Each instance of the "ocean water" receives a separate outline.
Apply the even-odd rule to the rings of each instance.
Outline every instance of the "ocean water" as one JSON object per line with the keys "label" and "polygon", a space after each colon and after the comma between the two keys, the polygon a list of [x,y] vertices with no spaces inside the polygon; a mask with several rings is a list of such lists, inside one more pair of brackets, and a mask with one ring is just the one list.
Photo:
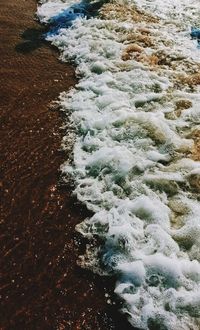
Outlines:
{"label": "ocean water", "polygon": [[[41,2],[38,8],[38,15],[42,23],[50,24],[50,31],[45,37],[60,50],[60,58],[64,61],[70,61],[75,64],[79,82],[72,91],[60,94],[60,104],[63,111],[69,114],[76,131],[74,141],[73,162],[66,161],[62,168],[63,173],[73,178],[77,197],[94,215],[78,225],[76,229],[88,240],[87,252],[80,259],[79,264],[95,272],[113,277],[116,281],[115,293],[123,303],[121,312],[126,314],[129,321],[133,326],[142,329],[195,330],[200,329],[200,160],[198,145],[200,136],[200,50],[198,46],[198,38],[191,38],[191,31],[200,28],[200,0],[140,0],[130,1],[122,0],[103,3],[97,17],[87,13],[97,3],[50,0]],[[68,136],[63,141],[63,146],[67,148]]]}

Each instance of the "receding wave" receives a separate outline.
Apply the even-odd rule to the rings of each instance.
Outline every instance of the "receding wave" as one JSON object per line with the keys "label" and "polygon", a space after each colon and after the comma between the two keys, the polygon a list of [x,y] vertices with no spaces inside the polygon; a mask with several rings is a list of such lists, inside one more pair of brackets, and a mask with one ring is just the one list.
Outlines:
{"label": "receding wave", "polygon": [[[92,210],[94,215],[77,226],[77,230],[88,239],[89,243],[85,255],[80,258],[81,265],[101,274],[112,276],[116,279],[115,292],[123,302],[122,312],[126,314],[131,324],[135,327],[142,329],[196,330],[200,328],[200,167],[200,35],[198,38],[200,19],[199,0],[156,0],[114,1],[103,4],[97,15],[91,15],[91,9],[97,3],[86,2],[79,3],[52,0],[42,2],[38,9],[38,16],[42,22],[54,25],[47,35],[47,39],[60,49],[62,61],[73,61],[79,81],[74,90],[60,95],[60,104],[63,110],[69,113],[76,129],[76,135],[73,153],[73,163],[66,162],[62,167],[62,172],[73,177],[75,184],[75,192],[79,200]],[[62,143],[67,146],[68,141],[66,137]]]}

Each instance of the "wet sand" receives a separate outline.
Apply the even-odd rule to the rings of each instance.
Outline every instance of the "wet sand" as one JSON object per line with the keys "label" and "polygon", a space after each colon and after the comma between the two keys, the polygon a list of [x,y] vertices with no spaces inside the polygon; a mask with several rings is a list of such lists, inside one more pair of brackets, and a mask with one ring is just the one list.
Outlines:
{"label": "wet sand", "polygon": [[63,133],[59,128],[63,122],[58,111],[49,110],[50,102],[56,99],[61,91],[66,90],[75,85],[76,81],[73,67],[58,62],[56,51],[40,40],[42,28],[33,18],[36,10],[36,4],[34,0],[7,0],[1,4],[1,21],[0,25],[1,41],[1,113],[2,119],[1,140],[1,160],[2,166],[1,189],[2,201],[0,247],[1,272],[0,291],[1,306],[0,329],[128,329],[126,322],[121,318],[115,317],[116,310],[106,304],[105,299],[105,281],[77,267],[76,260],[80,251],[80,246],[73,240],[76,235],[74,228],[87,214],[86,210],[78,204],[71,194],[71,188],[59,184],[59,174],[58,169],[67,157],[59,150]]}

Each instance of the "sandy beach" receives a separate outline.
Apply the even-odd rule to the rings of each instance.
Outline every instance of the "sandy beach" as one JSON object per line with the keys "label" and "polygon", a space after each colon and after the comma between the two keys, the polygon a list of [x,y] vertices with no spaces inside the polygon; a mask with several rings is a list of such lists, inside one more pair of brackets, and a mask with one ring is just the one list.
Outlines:
{"label": "sandy beach", "polygon": [[58,111],[49,110],[50,103],[58,97],[59,93],[75,85],[76,81],[74,70],[71,66],[60,63],[57,59],[58,53],[40,40],[43,29],[34,19],[36,4],[34,0],[9,0],[1,4],[1,93],[2,128],[1,133],[2,177],[1,181],[2,197],[1,240],[1,282],[0,286],[1,306],[0,329],[124,329],[122,319],[113,320],[113,309],[106,305],[104,280],[99,282],[93,274],[82,271],[75,265],[80,249],[79,244],[75,244],[75,225],[83,220],[87,214],[86,210],[78,204],[71,194],[71,188],[59,184],[59,168],[64,160],[64,154],[59,150],[63,133],[59,128],[63,123]]}

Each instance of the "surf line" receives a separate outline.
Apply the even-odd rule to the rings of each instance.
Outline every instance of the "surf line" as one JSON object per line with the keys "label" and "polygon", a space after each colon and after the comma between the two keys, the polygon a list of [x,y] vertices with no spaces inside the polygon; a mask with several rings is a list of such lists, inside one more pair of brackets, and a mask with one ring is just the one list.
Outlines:
{"label": "surf line", "polygon": [[[64,111],[71,111],[72,118],[77,128],[77,136],[74,148],[74,165],[64,164],[62,168],[63,172],[72,174],[76,184],[75,192],[79,200],[84,202],[95,215],[81,224],[76,228],[91,241],[97,236],[102,246],[90,246],[83,261],[83,266],[116,277],[116,293],[123,301],[123,311],[128,314],[131,324],[142,329],[155,328],[161,326],[166,329],[188,329],[187,324],[192,324],[193,329],[198,329],[198,300],[200,269],[198,261],[198,240],[193,233],[198,232],[200,208],[198,201],[194,178],[199,176],[199,164],[186,156],[192,149],[193,142],[186,134],[189,126],[194,128],[198,114],[199,95],[186,87],[181,91],[175,88],[172,78],[175,70],[179,74],[180,49],[185,52],[174,36],[178,34],[176,25],[171,29],[146,15],[151,25],[152,33],[147,28],[145,33],[152,35],[152,39],[141,34],[141,27],[139,19],[136,23],[104,19],[75,19],[73,27],[67,30],[60,28],[59,33],[48,37],[61,51],[61,59],[73,59],[81,78],[75,89],[69,93],[61,94],[60,103]],[[132,36],[139,38],[154,52],[154,43],[159,46],[165,57],[163,67],[158,57],[153,57],[155,67],[149,70],[149,62],[152,58],[140,54],[134,57],[135,44],[130,48],[121,40],[129,41]],[[185,107],[183,113],[177,114],[177,109],[180,105]],[[189,59],[186,68],[193,69],[193,64]],[[122,58],[123,51],[127,54],[125,62]],[[143,50],[137,47],[137,53]],[[115,9],[122,9],[119,4]]]}

